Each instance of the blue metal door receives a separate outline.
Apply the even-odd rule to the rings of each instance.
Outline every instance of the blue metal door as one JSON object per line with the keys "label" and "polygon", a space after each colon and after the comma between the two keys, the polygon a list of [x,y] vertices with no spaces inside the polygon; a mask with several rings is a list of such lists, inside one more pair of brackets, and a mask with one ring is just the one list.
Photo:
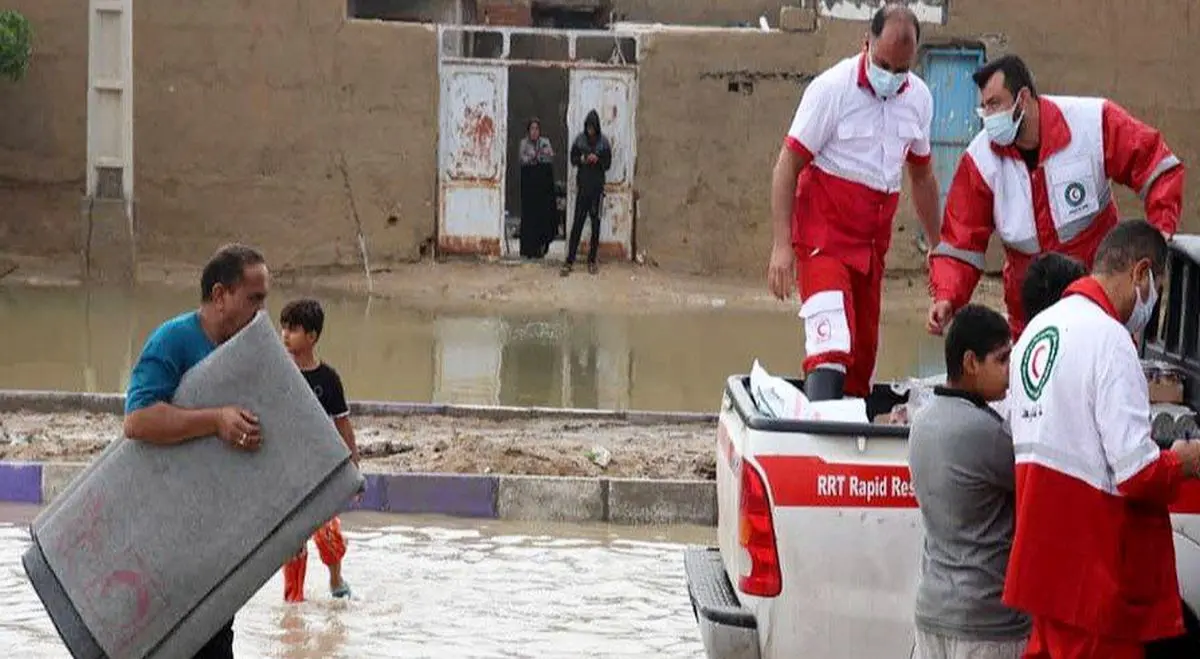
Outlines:
{"label": "blue metal door", "polygon": [[984,61],[984,52],[979,48],[928,48],[921,54],[920,69],[933,97],[934,111],[931,133],[932,157],[941,194],[941,206],[944,210],[946,196],[962,153],[981,128],[981,122],[976,112],[978,105],[978,90],[972,79],[972,74]]}

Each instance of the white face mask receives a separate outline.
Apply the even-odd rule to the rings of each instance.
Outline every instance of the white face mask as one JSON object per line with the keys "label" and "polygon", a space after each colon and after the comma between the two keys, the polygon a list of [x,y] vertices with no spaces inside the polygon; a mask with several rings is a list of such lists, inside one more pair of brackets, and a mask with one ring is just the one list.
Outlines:
{"label": "white face mask", "polygon": [[1133,310],[1125,325],[1131,334],[1138,334],[1145,329],[1152,317],[1153,311],[1158,299],[1158,293],[1155,283],[1153,273],[1149,271],[1149,290],[1144,300],[1140,290],[1135,287],[1136,302]]}
{"label": "white face mask", "polygon": [[886,100],[896,95],[907,79],[907,73],[895,73],[887,71],[875,64],[869,49],[866,57],[868,58],[867,77],[870,84],[878,97]]}
{"label": "white face mask", "polygon": [[999,146],[1008,146],[1014,143],[1019,131],[1020,126],[1024,118],[1023,110],[1020,116],[1016,116],[1020,104],[1015,104],[1010,110],[998,112],[986,116],[982,108],[978,109],[977,112],[984,122],[984,128],[988,134],[991,141]]}

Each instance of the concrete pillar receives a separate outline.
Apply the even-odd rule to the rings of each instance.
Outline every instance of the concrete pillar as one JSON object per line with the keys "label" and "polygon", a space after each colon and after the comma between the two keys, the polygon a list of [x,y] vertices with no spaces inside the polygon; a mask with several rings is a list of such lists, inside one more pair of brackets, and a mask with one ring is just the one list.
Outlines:
{"label": "concrete pillar", "polygon": [[80,216],[83,234],[82,267],[83,276],[86,281],[102,283],[133,283],[136,279],[136,251],[133,222],[133,205],[121,199],[86,197],[81,202]]}
{"label": "concrete pillar", "polygon": [[133,128],[132,21],[132,0],[89,0],[89,12],[87,193],[81,203],[81,224],[84,237],[81,257],[83,276],[88,280],[132,282],[136,277],[134,214]]}

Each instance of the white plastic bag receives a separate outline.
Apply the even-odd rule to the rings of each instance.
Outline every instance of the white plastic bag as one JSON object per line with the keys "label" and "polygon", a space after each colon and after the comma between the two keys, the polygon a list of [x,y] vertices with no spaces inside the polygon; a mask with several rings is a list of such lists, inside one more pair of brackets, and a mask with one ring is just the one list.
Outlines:
{"label": "white plastic bag", "polygon": [[934,387],[945,384],[946,374],[942,374],[923,378],[908,378],[900,389],[907,388],[909,398],[905,406],[905,424],[910,423],[922,409],[932,402],[934,394]]}
{"label": "white plastic bag", "polygon": [[867,423],[866,407],[864,399],[848,398],[825,401],[810,401],[803,392],[785,379],[770,375],[756,359],[751,370],[751,394],[760,412],[767,416],[782,419],[831,421],[861,423]]}
{"label": "white plastic bag", "polygon": [[815,421],[831,421],[853,423],[868,423],[865,400],[860,398],[842,398],[844,399],[821,401],[810,401],[802,412],[801,419]]}
{"label": "white plastic bag", "polygon": [[799,419],[808,402],[802,391],[784,379],[770,375],[756,359],[752,366],[750,376],[750,393],[759,411],[766,416],[782,419]]}

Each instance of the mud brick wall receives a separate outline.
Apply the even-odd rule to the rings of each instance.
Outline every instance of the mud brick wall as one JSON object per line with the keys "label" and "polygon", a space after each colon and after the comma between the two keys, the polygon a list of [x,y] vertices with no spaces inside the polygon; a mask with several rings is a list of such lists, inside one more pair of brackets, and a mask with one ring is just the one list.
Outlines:
{"label": "mud brick wall", "polygon": [[[358,231],[364,234],[372,265],[416,258],[434,231],[437,115],[436,31],[433,26],[346,20],[344,0],[315,0],[311,2],[214,0],[200,5],[134,3],[134,137],[139,259],[143,262],[199,264],[222,242],[238,240],[262,246],[276,269],[359,265]],[[86,3],[48,3],[20,0],[15,8],[28,13],[38,33],[29,79],[0,88],[0,250],[42,256],[73,255],[79,251],[78,211],[86,163]]]}
{"label": "mud brick wall", "polygon": [[640,69],[637,119],[638,157],[635,184],[638,191],[637,247],[651,261],[667,269],[687,272],[752,274],[765,268],[759,257],[769,249],[770,231],[769,202],[770,174],[804,82],[819,71],[820,41],[806,35],[740,31],[666,32],[645,36]]}
{"label": "mud brick wall", "polygon": [[63,3],[22,0],[6,3],[6,8],[19,9],[31,22],[35,30],[34,55],[27,77],[18,83],[0,80],[0,251],[24,255],[76,258],[82,247],[82,232],[78,230],[80,201],[86,185],[87,50],[88,35],[86,2]]}
{"label": "mud brick wall", "polygon": [[[771,168],[805,83],[802,75],[820,71],[863,47],[866,23],[822,19],[815,33],[765,35],[752,32],[670,32],[647,36],[640,74],[638,118],[639,147],[636,185],[640,199],[637,222],[637,248],[663,267],[688,272],[734,274],[758,279],[764,276],[771,238],[769,190]],[[989,59],[1011,51],[1028,60],[1042,93],[1108,96],[1161,130],[1185,165],[1200,162],[1200,77],[1188,62],[1189,45],[1200,36],[1200,14],[1188,0],[1105,2],[1090,4],[1084,21],[1076,4],[1048,4],[1040,0],[1010,0],[1001,6],[986,0],[956,0],[950,7],[947,25],[923,25],[923,39],[927,45],[982,44]],[[921,269],[923,260],[912,239],[919,225],[906,196],[898,214],[889,267],[902,270]],[[1200,186],[1187,186],[1181,230],[1200,234]],[[1142,217],[1141,201],[1122,187],[1116,195],[1123,217]],[[741,84],[750,78],[752,91]]]}
{"label": "mud brick wall", "polygon": [[346,21],[344,1],[328,0],[305,2],[217,0],[201,5],[135,3],[135,165],[139,219],[139,256],[144,260],[202,262],[206,252],[222,242],[236,239],[263,246],[276,269],[358,264],[360,260],[357,232],[361,229],[373,265],[417,257],[422,242],[433,234],[436,137],[436,28],[389,22]]}
{"label": "mud brick wall", "polygon": [[[360,263],[356,235],[361,225],[373,264],[417,258],[436,226],[437,93],[436,34],[431,26],[347,20],[345,1],[215,0],[201,4],[135,2],[135,153],[139,256],[142,262],[199,264],[219,243],[235,239],[264,245],[274,265],[282,268],[355,267]],[[763,277],[770,242],[769,187],[771,167],[807,77],[861,48],[866,24],[823,19],[814,33],[785,34],[744,31],[669,31],[645,36],[638,90],[637,245],[653,262],[674,271]],[[1200,79],[1191,62],[1192,46],[1200,35],[1200,16],[1192,0],[1123,0],[1078,5],[1035,0],[955,0],[946,24],[924,26],[926,44],[982,43],[989,57],[1012,51],[1028,59],[1043,93],[1107,95],[1162,130],[1184,163],[1195,164],[1200,151]],[[9,5],[29,16],[36,30],[35,54],[28,78],[18,83],[0,82],[0,252],[73,259],[80,249],[79,210],[86,160],[87,4],[15,0]],[[617,0],[613,9],[637,7],[650,18],[683,23],[720,8],[739,20],[747,5],[735,0]],[[902,270],[921,267],[911,240],[916,223],[906,198],[902,204],[890,264]],[[1200,232],[1200,186],[1190,185],[1185,202],[1184,231]],[[1137,198],[1123,191],[1117,197],[1125,216],[1142,214]]]}

